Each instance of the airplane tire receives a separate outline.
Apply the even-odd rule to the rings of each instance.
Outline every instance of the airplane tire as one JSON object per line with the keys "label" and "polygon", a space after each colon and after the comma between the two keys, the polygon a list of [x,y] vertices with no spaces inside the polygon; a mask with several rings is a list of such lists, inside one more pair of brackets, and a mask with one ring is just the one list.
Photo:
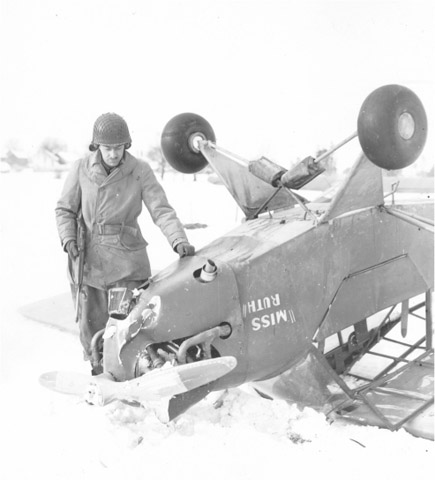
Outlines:
{"label": "airplane tire", "polygon": [[182,113],[172,118],[166,125],[163,130],[161,138],[161,145],[164,156],[170,165],[179,172],[186,173],[195,173],[201,170],[207,165],[207,161],[198,148],[196,142],[197,139],[207,140],[215,142],[215,135],[213,130],[209,123],[202,117],[196,114],[190,113]]}
{"label": "airplane tire", "polygon": [[365,100],[360,110],[358,118],[358,135],[361,146],[365,154],[375,165],[388,170],[402,169],[410,165],[417,159],[424,147],[427,135],[427,117],[422,103],[415,93],[406,87],[398,85],[385,85],[372,92]]}

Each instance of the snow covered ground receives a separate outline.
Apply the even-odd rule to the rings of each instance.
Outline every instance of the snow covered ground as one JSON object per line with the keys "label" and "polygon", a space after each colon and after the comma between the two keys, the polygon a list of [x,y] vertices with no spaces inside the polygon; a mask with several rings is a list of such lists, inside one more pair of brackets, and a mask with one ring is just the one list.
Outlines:
{"label": "snow covered ground", "polygon": [[[324,416],[309,409],[299,411],[295,406],[279,401],[268,401],[239,390],[231,391],[220,409],[214,409],[212,397],[199,403],[174,423],[167,425],[160,423],[153,412],[116,403],[101,408],[89,406],[82,401],[43,389],[37,381],[41,372],[58,369],[88,372],[88,365],[82,361],[80,342],[76,336],[26,319],[16,311],[20,306],[67,291],[66,257],[60,248],[54,220],[54,206],[64,181],[49,173],[0,174],[0,269],[1,310],[0,314],[1,354],[0,375],[2,424],[0,474],[3,479],[117,479],[170,478],[173,474],[178,480],[197,477],[212,479],[316,478],[333,479],[344,475],[356,479],[404,479],[427,476],[433,471],[434,443],[414,437],[404,431],[392,432],[382,429],[327,422]],[[201,223],[209,226],[188,231],[189,239],[198,248],[238,223],[242,216],[223,186],[213,185],[201,177],[197,183],[189,176],[177,176],[164,182],[165,188],[183,223]],[[150,245],[149,251],[153,268],[158,270],[177,259],[162,236],[150,222],[145,211],[143,215],[143,228]]]}

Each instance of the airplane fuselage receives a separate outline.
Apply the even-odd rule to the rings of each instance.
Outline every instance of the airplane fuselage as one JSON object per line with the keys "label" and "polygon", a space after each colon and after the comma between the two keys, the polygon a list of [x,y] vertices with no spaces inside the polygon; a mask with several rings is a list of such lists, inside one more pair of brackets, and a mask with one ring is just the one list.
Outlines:
{"label": "airplane fuselage", "polygon": [[[217,390],[274,377],[287,370],[306,355],[314,339],[320,340],[384,308],[433,288],[433,241],[430,233],[389,214],[383,207],[372,207],[352,212],[317,225],[305,217],[302,209],[294,208],[248,221],[202,249],[197,254],[174,263],[156,275],[126,320],[110,319],[108,325],[125,330],[125,323],[139,319],[147,305],[159,302],[159,312],[151,324],[143,326],[138,334],[127,341],[117,334],[105,340],[104,349],[105,368],[118,380],[134,378],[138,353],[148,345],[185,339],[222,324],[231,325],[231,335],[227,338],[216,338],[212,345],[221,356],[234,356],[238,363],[233,371],[215,382],[212,389]],[[202,282],[198,274],[208,258],[217,265],[217,276],[211,282]],[[433,218],[433,204],[422,204],[396,207],[424,217]]]}

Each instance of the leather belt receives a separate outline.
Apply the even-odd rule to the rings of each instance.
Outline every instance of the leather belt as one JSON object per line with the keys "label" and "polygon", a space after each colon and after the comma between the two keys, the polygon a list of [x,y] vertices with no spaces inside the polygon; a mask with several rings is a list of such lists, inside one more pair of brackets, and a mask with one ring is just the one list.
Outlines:
{"label": "leather belt", "polygon": [[116,235],[122,233],[120,232],[125,232],[137,237],[138,232],[137,228],[126,225],[120,224],[109,224],[95,223],[92,230],[94,234],[103,235]]}
{"label": "leather belt", "polygon": [[98,224],[94,224],[93,229],[93,233],[95,233],[101,235],[111,235],[118,234],[122,231],[123,227],[123,225],[115,225],[96,223]]}

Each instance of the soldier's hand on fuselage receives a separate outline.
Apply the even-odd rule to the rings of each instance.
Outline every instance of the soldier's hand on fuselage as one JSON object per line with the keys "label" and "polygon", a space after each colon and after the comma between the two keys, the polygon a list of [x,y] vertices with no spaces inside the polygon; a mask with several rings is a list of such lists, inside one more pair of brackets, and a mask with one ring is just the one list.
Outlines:
{"label": "soldier's hand on fuselage", "polygon": [[185,257],[186,256],[193,256],[195,253],[195,247],[189,243],[185,242],[182,242],[176,246],[176,250],[180,257],[181,258]]}
{"label": "soldier's hand on fuselage", "polygon": [[77,243],[75,240],[71,240],[69,241],[68,241],[65,247],[66,250],[72,261],[73,260],[74,261],[79,255],[79,253]]}

